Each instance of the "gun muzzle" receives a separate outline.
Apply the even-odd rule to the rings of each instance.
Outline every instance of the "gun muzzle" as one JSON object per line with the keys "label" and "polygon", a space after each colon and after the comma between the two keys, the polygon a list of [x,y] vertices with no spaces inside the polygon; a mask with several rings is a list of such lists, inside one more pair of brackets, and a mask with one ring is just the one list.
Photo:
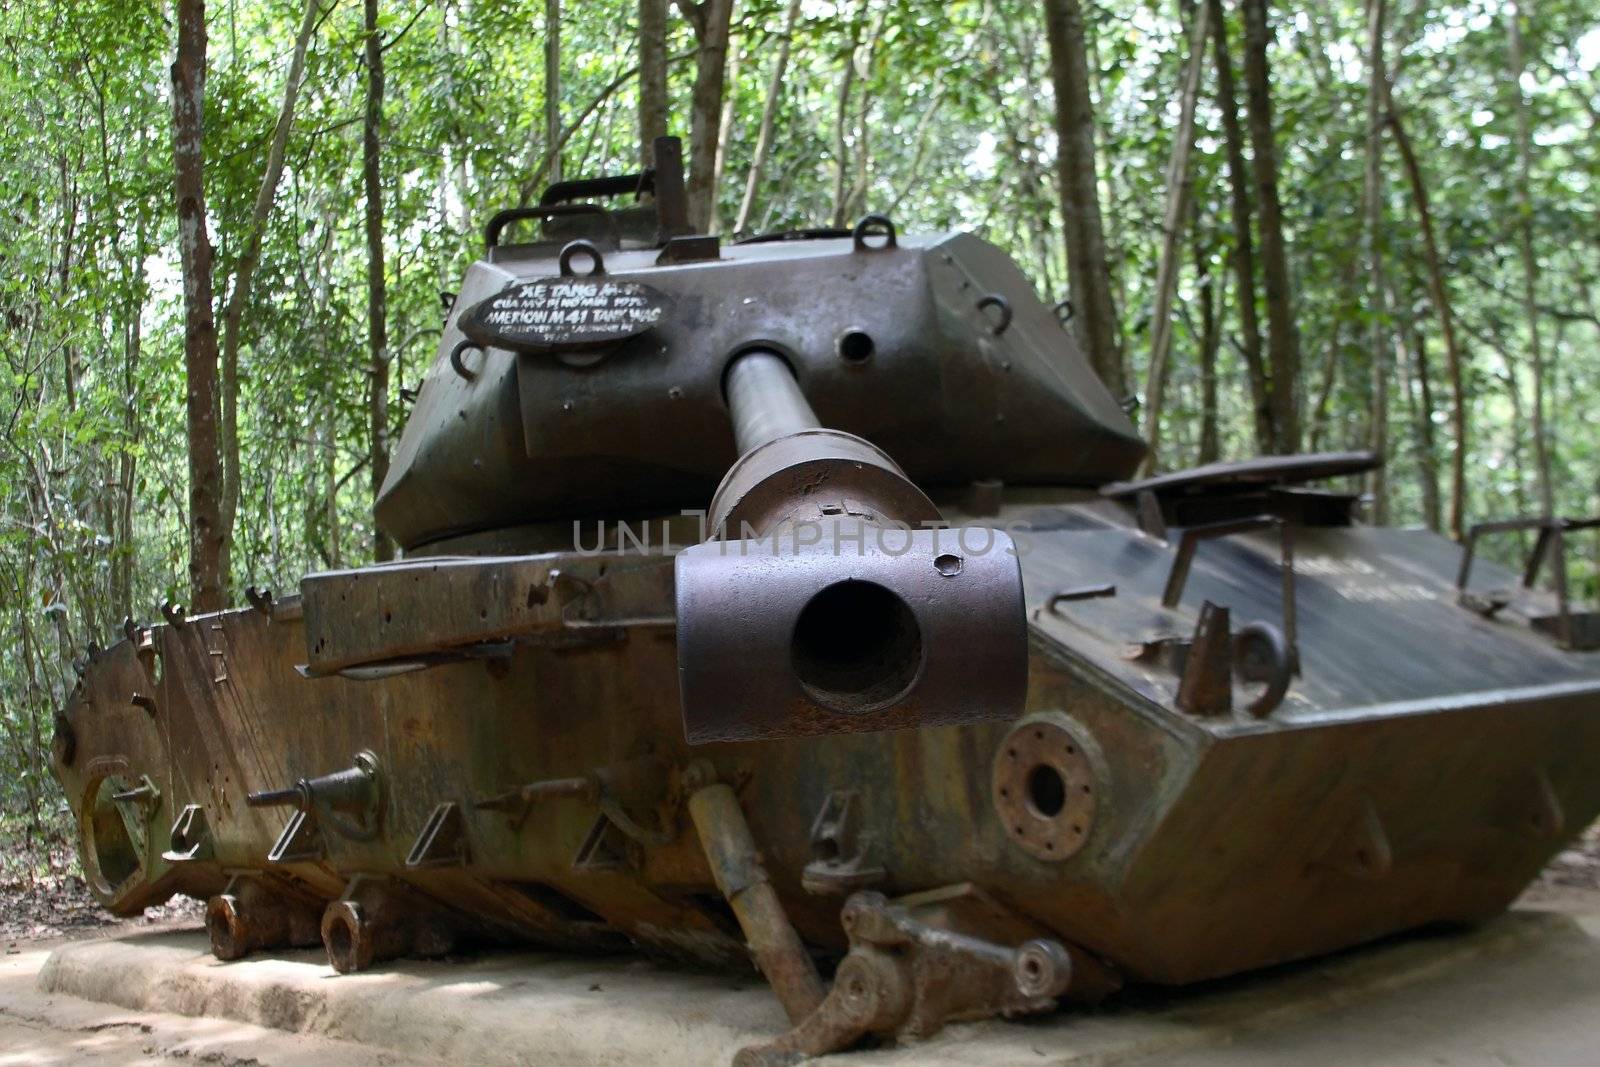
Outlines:
{"label": "gun muzzle", "polygon": [[857,436],[821,427],[787,363],[776,352],[755,348],[733,360],[724,379],[739,455],[720,485],[710,507],[711,539],[681,552],[676,561],[676,609],[680,688],[687,738],[693,743],[907,728],[1014,717],[1022,711],[1027,685],[1027,640],[1020,571],[1012,540],[998,529],[944,529],[937,509],[885,452]]}

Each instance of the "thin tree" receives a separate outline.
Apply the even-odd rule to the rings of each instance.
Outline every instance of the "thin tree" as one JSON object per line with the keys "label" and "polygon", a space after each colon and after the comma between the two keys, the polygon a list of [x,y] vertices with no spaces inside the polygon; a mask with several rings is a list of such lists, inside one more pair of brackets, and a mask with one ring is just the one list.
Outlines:
{"label": "thin tree", "polygon": [[[369,467],[372,500],[375,504],[389,470],[389,357],[387,337],[387,300],[385,270],[383,204],[381,181],[381,138],[384,89],[383,45],[378,22],[378,0],[364,0],[366,94],[363,124],[363,175],[368,294],[368,406],[370,442]],[[374,521],[373,534],[374,559],[382,562],[393,558],[394,545]]]}
{"label": "thin tree", "polygon": [[851,21],[849,43],[843,54],[833,125],[833,175],[830,223],[837,228],[847,223],[847,173],[849,166],[849,148],[846,135],[850,101],[858,72],[857,59],[868,1],[861,0]]}
{"label": "thin tree", "polygon": [[795,27],[800,12],[801,0],[790,0],[785,13],[783,27],[763,107],[757,138],[740,205],[733,227],[733,233],[743,232],[748,225],[756,194],[759,188],[770,151],[777,112],[780,104],[792,46]]}
{"label": "thin tree", "polygon": [[1266,0],[1240,0],[1245,26],[1244,72],[1246,84],[1247,123],[1252,149],[1252,166],[1259,219],[1260,250],[1267,320],[1267,353],[1270,372],[1269,397],[1273,412],[1273,451],[1281,453],[1295,452],[1299,441],[1298,394],[1298,341],[1295,327],[1290,275],[1277,184],[1278,165],[1273,121],[1268,50],[1273,36],[1267,15]]}
{"label": "thin tree", "polygon": [[[737,39],[730,41],[726,81],[728,86],[725,91],[719,120],[714,169],[713,187],[718,190],[722,189],[738,102],[738,87],[740,66],[744,50]],[[720,198],[714,194],[710,201],[707,229],[711,233],[721,233]]]}
{"label": "thin tree", "polygon": [[547,158],[546,173],[550,182],[555,183],[563,180],[560,99],[561,87],[560,69],[561,55],[561,40],[560,33],[561,11],[560,0],[545,0],[544,43],[544,140]]}
{"label": "thin tree", "polygon": [[228,572],[241,484],[239,431],[238,427],[239,359],[243,319],[248,303],[269,216],[283,169],[288,139],[291,132],[309,44],[318,21],[320,0],[306,0],[285,80],[283,96],[274,127],[265,166],[246,230],[245,244],[234,269],[232,287],[224,314],[221,354],[221,439],[223,455],[223,493],[221,509],[223,528],[223,572]]}
{"label": "thin tree", "polygon": [[1451,392],[1451,422],[1454,445],[1451,461],[1451,484],[1448,514],[1448,530],[1451,537],[1459,541],[1463,535],[1465,504],[1465,462],[1468,444],[1468,430],[1461,353],[1457,338],[1453,308],[1445,278],[1426,186],[1419,163],[1393,98],[1392,78],[1385,88],[1388,126],[1400,155],[1420,225],[1430,298],[1438,318],[1446,357],[1446,369]]}
{"label": "thin tree", "polygon": [[1044,0],[1045,27],[1050,50],[1055,102],[1057,143],[1057,166],[1069,278],[1069,291],[1079,338],[1086,350],[1093,368],[1116,397],[1126,395],[1127,384],[1117,337],[1096,173],[1094,115],[1089,85],[1089,66],[1083,13],[1079,0]]}
{"label": "thin tree", "polygon": [[1396,287],[1396,278],[1389,277],[1389,302],[1396,320],[1392,329],[1397,369],[1411,423],[1419,490],[1424,522],[1429,529],[1438,532],[1441,527],[1441,506],[1436,444],[1433,420],[1434,407],[1429,362],[1425,341],[1417,329],[1413,301]]}
{"label": "thin tree", "polygon": [[1516,128],[1516,172],[1515,189],[1519,252],[1522,270],[1522,306],[1527,328],[1532,389],[1531,431],[1533,436],[1539,501],[1542,516],[1551,517],[1554,512],[1550,449],[1545,432],[1545,369],[1539,329],[1539,313],[1536,297],[1539,271],[1533,243],[1533,213],[1531,191],[1532,126],[1528,103],[1520,81],[1525,70],[1521,23],[1523,15],[1521,2],[1512,2],[1507,16],[1509,76],[1515,104]]}
{"label": "thin tree", "polygon": [[1166,198],[1162,249],[1157,269],[1151,324],[1152,340],[1145,403],[1145,435],[1150,447],[1145,460],[1146,470],[1158,462],[1164,386],[1173,325],[1172,305],[1180,260],[1183,224],[1187,218],[1192,184],[1189,161],[1194,143],[1196,105],[1205,57],[1210,13],[1207,5],[1194,6],[1188,53],[1180,95],[1180,112],[1166,174]]}
{"label": "thin tree", "polygon": [[1202,234],[1202,221],[1198,203],[1191,200],[1194,267],[1197,275],[1202,326],[1200,341],[1201,425],[1197,455],[1197,464],[1212,463],[1220,458],[1220,446],[1218,395],[1218,361],[1221,333],[1218,311],[1218,285],[1212,270],[1213,236]]}
{"label": "thin tree", "polygon": [[1263,356],[1257,304],[1255,259],[1249,174],[1243,148],[1243,136],[1239,121],[1231,53],[1221,0],[1205,0],[1213,32],[1217,81],[1216,102],[1221,115],[1229,174],[1233,236],[1231,262],[1235,275],[1235,298],[1239,319],[1238,345],[1247,369],[1257,452],[1271,452],[1276,435]]}
{"label": "thin tree", "polygon": [[1384,88],[1387,82],[1383,49],[1386,0],[1367,0],[1367,38],[1366,45],[1368,76],[1364,194],[1364,221],[1363,236],[1367,261],[1369,353],[1372,371],[1369,447],[1381,462],[1369,473],[1368,483],[1373,502],[1373,519],[1378,525],[1388,522],[1388,499],[1385,463],[1388,447],[1389,345],[1385,282],[1382,259],[1382,163]]}
{"label": "thin tree", "polygon": [[641,165],[648,168],[654,165],[653,149],[655,139],[668,133],[667,42],[668,0],[638,0],[640,69],[639,70],[638,111]]}
{"label": "thin tree", "polygon": [[177,54],[171,68],[174,116],[174,184],[185,313],[186,422],[189,484],[189,569],[191,608],[198,612],[219,610],[224,606],[222,478],[217,429],[217,386],[218,338],[213,314],[212,249],[207,232],[204,187],[203,114],[207,43],[204,0],[177,0]]}
{"label": "thin tree", "polygon": [[695,79],[691,97],[690,145],[686,191],[690,224],[699,232],[705,232],[710,222],[712,199],[716,196],[715,169],[728,50],[733,0],[676,0],[677,6],[691,26],[697,43]]}

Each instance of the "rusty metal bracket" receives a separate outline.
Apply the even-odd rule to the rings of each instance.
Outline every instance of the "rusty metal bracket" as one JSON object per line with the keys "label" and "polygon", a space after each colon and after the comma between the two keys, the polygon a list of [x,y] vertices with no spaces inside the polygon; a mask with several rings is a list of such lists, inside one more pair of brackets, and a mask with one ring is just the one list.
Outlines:
{"label": "rusty metal bracket", "polygon": [[837,970],[832,988],[817,1009],[776,1041],[743,1049],[735,1056],[734,1067],[777,1067],[847,1048],[869,1033],[914,1041],[930,1036],[948,1022],[1051,1010],[1072,982],[1073,968],[1068,951],[1060,942],[1040,937],[1013,948],[928,925],[875,891],[856,893],[845,904],[840,917],[851,946]]}
{"label": "rusty metal bracket", "polygon": [[423,869],[450,866],[464,866],[468,861],[469,849],[461,807],[453,802],[442,802],[435,807],[408,853],[403,865],[408,869]]}
{"label": "rusty metal bracket", "polygon": [[[645,847],[663,847],[676,839],[678,830],[676,806],[670,802],[667,785],[670,773],[665,762],[651,755],[611,765],[577,776],[544,780],[516,787],[474,803],[475,810],[497,811],[505,814],[514,832],[520,830],[539,801],[560,798],[576,798],[596,805],[604,818],[626,837]],[[655,807],[659,825],[653,827],[639,821],[629,811],[630,807]]]}
{"label": "rusty metal bracket", "polygon": [[169,848],[161,857],[169,863],[210,860],[213,856],[212,839],[203,807],[198,804],[191,804],[184,807],[171,828]]}
{"label": "rusty metal bracket", "polygon": [[160,807],[162,792],[148,775],[140,776],[138,784],[130,788],[112,794],[111,799],[114,803],[136,805],[142,810],[144,818],[147,822]]}
{"label": "rusty metal bracket", "polygon": [[1199,544],[1203,541],[1258,530],[1277,528],[1280,542],[1281,591],[1282,603],[1282,635],[1288,647],[1293,669],[1298,670],[1297,618],[1293,526],[1280,517],[1268,515],[1258,515],[1252,517],[1184,528],[1162,595],[1162,605],[1169,609],[1178,607]]}
{"label": "rusty metal bracket", "polygon": [[1229,609],[1208,602],[1203,603],[1192,638],[1158,637],[1130,647],[1130,659],[1148,661],[1180,677],[1175,703],[1180,710],[1200,717],[1224,714],[1232,710],[1232,680],[1235,673],[1245,680],[1264,683],[1264,689],[1244,710],[1258,718],[1266,717],[1282,703],[1296,668],[1293,652],[1280,629],[1260,620],[1246,625],[1236,633],[1231,630]]}
{"label": "rusty metal bracket", "polygon": [[1537,531],[1537,538],[1524,566],[1521,584],[1523,589],[1533,589],[1546,557],[1551,558],[1553,586],[1557,605],[1556,615],[1529,617],[1532,627],[1550,637],[1563,649],[1585,651],[1600,648],[1600,612],[1572,610],[1566,556],[1566,533],[1600,528],[1600,517],[1579,519],[1565,518],[1528,517],[1475,524],[1468,530],[1456,583],[1459,604],[1486,617],[1492,617],[1510,603],[1510,596],[1502,594],[1477,594],[1468,591],[1478,538],[1485,535],[1532,530]]}
{"label": "rusty metal bracket", "polygon": [[1050,596],[1045,603],[1045,608],[1050,614],[1060,615],[1059,605],[1063,603],[1116,596],[1117,588],[1114,584],[1107,583],[1059,590]]}
{"label": "rusty metal bracket", "polygon": [[267,862],[271,864],[301,862],[322,859],[327,853],[314,811],[302,810],[293,814],[268,852]]}
{"label": "rusty metal bracket", "polygon": [[810,836],[811,860],[802,871],[802,886],[810,893],[842,896],[882,881],[887,876],[884,867],[871,861],[870,852],[875,836],[862,828],[863,804],[861,794],[855,790],[835,790],[829,794],[813,823]]}
{"label": "rusty metal bracket", "polygon": [[262,589],[252,585],[246,589],[246,598],[252,608],[260,612],[273,622],[300,619],[303,615],[302,599],[298,593],[276,600],[271,589]]}

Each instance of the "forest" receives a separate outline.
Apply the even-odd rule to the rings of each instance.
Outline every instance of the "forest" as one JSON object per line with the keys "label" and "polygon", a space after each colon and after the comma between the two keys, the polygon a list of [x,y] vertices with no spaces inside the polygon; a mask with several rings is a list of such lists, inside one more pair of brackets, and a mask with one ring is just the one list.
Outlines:
{"label": "forest", "polygon": [[[118,640],[125,617],[149,622],[168,599],[199,611],[241,602],[246,586],[292,589],[302,573],[392,557],[370,509],[419,380],[437,354],[442,299],[481,250],[483,220],[557,179],[637,170],[658,133],[685,139],[691,216],[710,232],[739,236],[890,214],[903,230],[972,230],[1012,252],[1047,302],[1071,300],[1072,326],[1102,379],[1133,408],[1158,469],[1299,450],[1374,449],[1388,462],[1364,487],[1374,521],[1430,527],[1455,538],[1471,523],[1519,515],[1594,515],[1600,508],[1600,440],[1589,421],[1600,384],[1600,9],[1584,0],[1375,0],[1296,4],[1251,0],[678,0],[0,0],[0,32],[11,62],[0,74],[0,198],[8,231],[0,249],[1,424],[0,810],[32,841],[58,812],[49,741],[86,646]],[[1592,598],[1600,581],[1600,545],[1575,543],[1574,588]]]}

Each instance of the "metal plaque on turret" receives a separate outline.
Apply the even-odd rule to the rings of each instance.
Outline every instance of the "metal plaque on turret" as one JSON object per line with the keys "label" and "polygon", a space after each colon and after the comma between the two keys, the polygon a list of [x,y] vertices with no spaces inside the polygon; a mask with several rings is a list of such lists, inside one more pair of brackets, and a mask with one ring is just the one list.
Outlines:
{"label": "metal plaque on turret", "polygon": [[462,317],[459,325],[468,338],[480,345],[536,353],[561,348],[588,348],[614,344],[642,333],[660,323],[672,305],[671,297],[645,284],[599,277],[561,277],[532,280],[509,287],[471,307]]}

